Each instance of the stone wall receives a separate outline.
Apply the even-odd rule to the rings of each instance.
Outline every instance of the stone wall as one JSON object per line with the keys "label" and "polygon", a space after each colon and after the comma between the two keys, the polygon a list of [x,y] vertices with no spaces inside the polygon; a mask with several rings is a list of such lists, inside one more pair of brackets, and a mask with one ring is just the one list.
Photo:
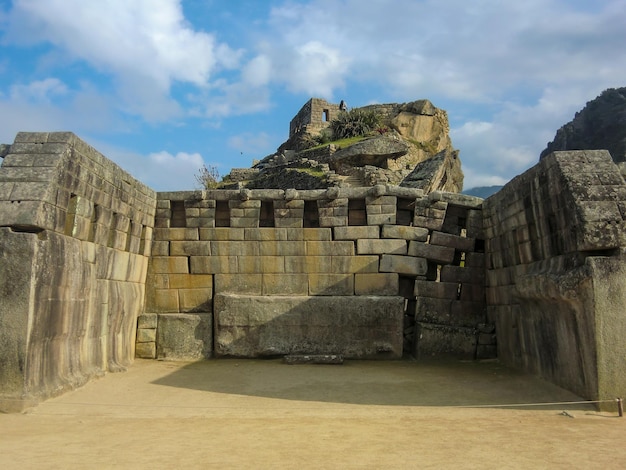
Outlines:
{"label": "stone wall", "polygon": [[421,191],[396,187],[377,186],[373,188],[347,188],[312,191],[276,190],[209,191],[158,193],[155,238],[148,273],[146,314],[139,319],[137,353],[140,357],[195,358],[226,355],[251,357],[295,353],[320,354],[343,354],[349,357],[399,358],[403,353],[421,355],[451,355],[467,358],[495,356],[494,325],[487,325],[485,310],[481,200],[456,194],[433,193],[425,197]]}
{"label": "stone wall", "polygon": [[574,152],[555,152],[542,159],[539,164],[513,180],[500,191],[485,201],[483,207],[485,224],[487,267],[487,297],[489,317],[497,326],[499,359],[508,364],[541,376],[588,399],[612,399],[626,393],[626,358],[624,346],[626,330],[624,274],[626,270],[623,253],[626,242],[625,220],[626,212],[626,185],[607,151],[578,151]]}
{"label": "stone wall", "polygon": [[311,98],[300,110],[290,122],[289,136],[290,138],[301,131],[305,131],[313,135],[317,134],[323,129],[327,128],[332,120],[335,119],[340,111],[338,104],[329,103],[325,100],[317,98]]}
{"label": "stone wall", "polygon": [[137,316],[143,309],[144,285],[152,236],[156,194],[126,173],[71,133],[19,133],[2,160],[0,171],[0,393],[0,410],[15,410],[82,384],[105,371],[120,370],[133,360]]}
{"label": "stone wall", "polygon": [[79,385],[104,372],[124,369],[137,356],[147,358],[197,359],[218,356],[256,357],[290,354],[339,354],[355,358],[397,358],[407,353],[419,357],[499,358],[505,363],[541,376],[588,399],[611,399],[626,394],[625,311],[626,184],[606,151],[555,152],[488,199],[392,186],[314,190],[225,190],[154,193],[71,133],[19,133],[12,145],[0,148],[0,410],[16,410]]}

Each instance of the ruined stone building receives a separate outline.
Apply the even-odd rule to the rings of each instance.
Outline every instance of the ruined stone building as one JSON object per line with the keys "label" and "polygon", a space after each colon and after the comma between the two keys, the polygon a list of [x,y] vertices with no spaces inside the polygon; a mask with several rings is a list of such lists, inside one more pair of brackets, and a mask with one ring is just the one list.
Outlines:
{"label": "ruined stone building", "polygon": [[541,376],[588,399],[616,398],[626,393],[626,328],[625,249],[626,183],[605,151],[554,152],[487,200],[451,193],[385,185],[308,190],[280,189],[153,192],[72,133],[18,133],[13,144],[3,149],[0,170],[0,405],[3,410],[19,409],[80,385],[94,377],[129,366],[135,357],[194,360],[224,357],[272,357],[290,354],[340,354],[347,358],[398,359],[403,356],[422,357],[492,358]]}

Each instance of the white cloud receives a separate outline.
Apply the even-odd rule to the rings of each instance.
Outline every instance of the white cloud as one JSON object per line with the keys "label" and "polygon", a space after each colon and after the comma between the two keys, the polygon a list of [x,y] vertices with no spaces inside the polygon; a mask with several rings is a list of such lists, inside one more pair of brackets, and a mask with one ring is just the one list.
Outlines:
{"label": "white cloud", "polygon": [[121,94],[127,110],[142,114],[152,120],[163,119],[179,112],[178,106],[168,97],[172,83],[178,81],[200,87],[206,86],[213,73],[221,67],[231,68],[236,66],[241,53],[216,42],[214,36],[204,32],[194,31],[184,19],[180,0],[111,0],[104,2],[90,2],[82,0],[15,0],[7,38],[28,43],[47,41],[62,49],[75,59],[84,61],[106,74],[112,75],[121,88]]}
{"label": "white cloud", "polygon": [[67,86],[60,80],[53,77],[34,81],[27,84],[16,84],[11,86],[9,95],[12,100],[27,100],[48,102],[51,97],[63,95],[67,94],[68,90]]}
{"label": "white cloud", "polygon": [[153,189],[159,191],[174,191],[189,190],[197,188],[198,184],[195,178],[201,168],[205,163],[201,155],[197,153],[178,152],[175,154],[165,151],[154,152],[147,155],[143,155],[138,153],[104,144],[97,144],[96,148],[136,178]]}

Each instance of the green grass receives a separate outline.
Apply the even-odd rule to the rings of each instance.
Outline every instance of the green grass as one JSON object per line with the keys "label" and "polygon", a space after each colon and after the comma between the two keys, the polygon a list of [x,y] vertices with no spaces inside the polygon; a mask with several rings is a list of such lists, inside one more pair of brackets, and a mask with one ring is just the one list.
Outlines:
{"label": "green grass", "polygon": [[308,152],[314,150],[326,147],[331,144],[336,146],[339,150],[350,146],[360,141],[367,139],[370,136],[358,136],[349,138],[341,139],[334,141],[327,142],[305,150],[300,153]]}

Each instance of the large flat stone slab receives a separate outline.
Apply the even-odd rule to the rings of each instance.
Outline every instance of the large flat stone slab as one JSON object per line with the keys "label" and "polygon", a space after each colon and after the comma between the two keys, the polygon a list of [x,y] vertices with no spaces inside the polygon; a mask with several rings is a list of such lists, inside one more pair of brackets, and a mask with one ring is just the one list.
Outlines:
{"label": "large flat stone slab", "polygon": [[214,348],[216,356],[257,357],[296,354],[340,354],[347,358],[390,359],[402,357],[402,335],[404,298],[395,296],[254,296],[229,294],[217,294],[214,300],[214,329],[215,339]]}

